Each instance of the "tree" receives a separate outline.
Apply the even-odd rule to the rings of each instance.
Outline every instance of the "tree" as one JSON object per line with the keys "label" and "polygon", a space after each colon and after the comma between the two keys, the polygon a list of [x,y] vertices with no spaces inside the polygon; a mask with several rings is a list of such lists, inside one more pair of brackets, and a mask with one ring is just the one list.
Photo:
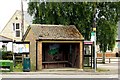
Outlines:
{"label": "tree", "polygon": [[48,24],[56,24],[71,25],[75,25],[80,31],[84,36],[86,40],[90,40],[90,33],[92,30],[92,24],[91,24],[93,20],[93,8],[89,6],[93,6],[93,4],[89,3],[75,3],[71,2],[65,3],[67,2],[63,3],[47,3],[49,2],[45,3],[31,2],[30,1],[28,9],[28,13],[31,13],[29,14],[34,16],[34,18],[33,23]]}
{"label": "tree", "polygon": [[113,49],[115,45],[117,33],[117,26],[118,28],[117,23],[119,19],[120,13],[119,9],[120,11],[120,2],[116,3],[107,3],[103,2],[105,3],[98,3],[97,8],[98,8],[100,12],[99,11],[97,22],[97,42],[100,46],[100,49],[103,53],[103,61],[101,62],[105,63],[105,53],[107,49],[109,50],[113,50]]}
{"label": "tree", "polygon": [[[43,3],[37,2],[29,2],[28,5],[28,13],[34,17],[33,23],[44,24],[56,24],[71,25],[75,25],[82,34],[84,36],[85,40],[90,40],[90,34],[92,31],[94,15],[93,16],[95,7],[94,4],[95,3],[83,2],[61,2],[57,3],[51,2],[41,2]],[[100,2],[96,2],[96,6],[97,12],[96,10],[98,17],[97,15],[97,20],[96,24],[97,26],[97,44],[101,45],[100,46],[100,50],[104,53],[105,53],[107,49],[112,50],[113,50],[115,43],[117,32],[117,24],[120,14],[120,2]],[[105,61],[104,59],[103,62]]]}

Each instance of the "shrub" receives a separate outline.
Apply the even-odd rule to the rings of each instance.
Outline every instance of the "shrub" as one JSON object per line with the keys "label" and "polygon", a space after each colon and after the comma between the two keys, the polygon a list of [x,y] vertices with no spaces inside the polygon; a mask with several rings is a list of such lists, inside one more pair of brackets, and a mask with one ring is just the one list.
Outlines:
{"label": "shrub", "polygon": [[17,63],[13,70],[15,72],[22,72],[23,70],[23,68],[22,63],[18,63],[18,65]]}

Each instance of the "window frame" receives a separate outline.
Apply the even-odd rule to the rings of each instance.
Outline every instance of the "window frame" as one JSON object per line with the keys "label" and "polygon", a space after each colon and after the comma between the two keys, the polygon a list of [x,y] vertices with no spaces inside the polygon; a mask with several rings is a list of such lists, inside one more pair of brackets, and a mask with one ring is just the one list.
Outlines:
{"label": "window frame", "polygon": [[[17,30],[15,31],[16,37],[20,37],[20,30]],[[19,34],[16,33],[19,32]]]}
{"label": "window frame", "polygon": [[18,30],[20,29],[20,23],[16,23],[15,25],[15,29]]}
{"label": "window frame", "polygon": [[[13,26],[12,30],[14,31],[15,35],[15,37],[18,37],[16,38],[21,37],[21,23],[17,22],[18,23],[13,23],[12,26]],[[18,31],[19,31],[19,32],[18,33]]]}

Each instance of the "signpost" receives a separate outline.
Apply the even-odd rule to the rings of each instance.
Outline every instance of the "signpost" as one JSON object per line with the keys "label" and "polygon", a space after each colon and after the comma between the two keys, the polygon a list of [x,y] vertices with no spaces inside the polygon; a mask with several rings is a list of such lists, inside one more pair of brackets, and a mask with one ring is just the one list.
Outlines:
{"label": "signpost", "polygon": [[96,56],[97,58],[96,53],[96,29],[94,27],[93,30],[91,33],[91,41],[95,42],[94,43],[94,67],[96,73],[97,62],[96,64]]}
{"label": "signpost", "polygon": [[91,41],[95,41],[95,32],[92,31],[91,34]]}

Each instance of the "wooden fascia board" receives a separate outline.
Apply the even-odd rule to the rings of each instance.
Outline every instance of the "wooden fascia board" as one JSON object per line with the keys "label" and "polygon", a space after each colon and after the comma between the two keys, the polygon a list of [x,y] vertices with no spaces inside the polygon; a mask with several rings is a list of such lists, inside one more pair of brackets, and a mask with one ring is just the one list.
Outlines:
{"label": "wooden fascia board", "polygon": [[80,43],[82,41],[40,41],[43,43]]}

